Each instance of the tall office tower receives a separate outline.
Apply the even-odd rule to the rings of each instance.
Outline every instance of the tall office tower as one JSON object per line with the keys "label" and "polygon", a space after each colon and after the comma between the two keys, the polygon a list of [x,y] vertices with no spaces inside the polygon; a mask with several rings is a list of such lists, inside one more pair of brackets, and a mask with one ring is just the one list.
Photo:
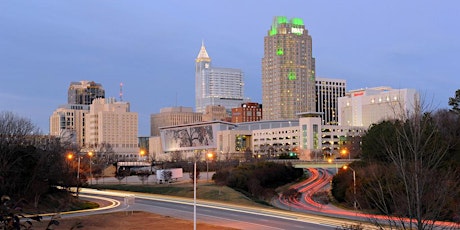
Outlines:
{"label": "tall office tower", "polygon": [[71,83],[68,90],[68,104],[77,104],[90,105],[94,99],[99,98],[104,98],[105,96],[105,92],[101,84],[97,83],[93,81],[81,81],[79,82],[71,82]]}
{"label": "tall office tower", "polygon": [[297,18],[293,18],[289,20],[283,16],[275,17],[272,25],[264,39],[264,56],[262,60],[262,90],[263,120],[296,119],[298,113],[315,111],[315,60],[312,56],[312,39],[304,25],[303,19]]}
{"label": "tall office tower", "polygon": [[185,107],[179,106],[181,107],[172,107],[164,108],[160,109],[160,113],[156,114],[151,114],[150,122],[151,128],[151,136],[159,136],[160,134],[159,129],[160,127],[177,125],[194,123],[201,122],[203,115],[202,113],[194,112],[192,107]]}
{"label": "tall office tower", "polygon": [[81,147],[85,145],[85,136],[84,132],[85,128],[85,116],[89,111],[89,105],[70,104],[66,104],[61,106],[53,112],[53,113],[50,117],[50,135],[55,136],[59,136],[63,142],[69,143]]}
{"label": "tall office tower", "polygon": [[237,107],[244,102],[244,94],[243,89],[244,85],[243,80],[243,74],[240,69],[224,68],[211,67],[211,58],[209,57],[204,45],[203,43],[196,59],[195,87],[196,107],[196,112],[204,113],[207,105],[220,105],[225,107],[230,114],[232,108]]}
{"label": "tall office tower", "polygon": [[130,103],[123,101],[117,101],[113,98],[106,99],[100,98],[96,98],[90,106],[90,110],[88,114],[86,114],[86,127],[85,131],[86,141],[86,147],[98,151],[98,149],[108,144],[113,148],[113,152],[118,155],[129,156],[138,156],[139,152],[138,139],[138,114],[134,112],[130,112]]}
{"label": "tall office tower", "polygon": [[346,90],[346,80],[342,79],[332,79],[328,78],[316,77],[316,112],[321,113],[322,123],[324,125],[338,125],[338,98],[345,96]]}

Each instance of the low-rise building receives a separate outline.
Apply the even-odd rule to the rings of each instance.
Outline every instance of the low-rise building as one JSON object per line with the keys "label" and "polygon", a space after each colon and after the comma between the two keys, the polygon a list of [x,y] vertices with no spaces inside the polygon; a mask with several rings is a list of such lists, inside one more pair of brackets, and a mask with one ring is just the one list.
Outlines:
{"label": "low-rise building", "polygon": [[190,124],[202,121],[203,114],[198,112],[194,112],[192,107],[186,107],[180,106],[178,107],[169,107],[160,109],[160,113],[156,114],[152,114],[150,119],[151,131],[151,136],[160,136],[160,127],[172,126],[186,124]]}
{"label": "low-rise building", "polygon": [[250,102],[246,102],[248,103],[242,103],[240,107],[232,108],[232,115],[231,122],[235,123],[248,122],[260,121],[263,117],[262,110],[262,105],[258,103]]}

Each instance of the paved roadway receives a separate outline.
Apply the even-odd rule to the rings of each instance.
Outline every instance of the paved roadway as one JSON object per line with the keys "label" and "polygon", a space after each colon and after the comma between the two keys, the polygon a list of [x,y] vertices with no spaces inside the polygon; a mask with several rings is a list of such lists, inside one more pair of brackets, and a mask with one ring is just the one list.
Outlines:
{"label": "paved roadway", "polygon": [[[329,230],[334,229],[345,224],[350,224],[355,222],[343,219],[298,213],[270,208],[258,208],[226,204],[222,203],[198,200],[197,205],[197,221],[221,226],[225,226],[240,229],[256,230],[261,229],[308,229]],[[94,196],[111,198],[120,202],[122,204],[115,209],[104,210],[105,212],[114,211],[125,211],[136,210],[150,212],[182,219],[193,221],[193,199],[181,198],[177,197],[149,194],[115,191],[104,191],[89,189],[82,189],[81,194],[86,195],[90,194]],[[125,197],[129,195],[134,195],[135,199],[134,204],[130,205],[124,204]],[[77,215],[94,214],[90,212],[85,213],[73,214]]]}

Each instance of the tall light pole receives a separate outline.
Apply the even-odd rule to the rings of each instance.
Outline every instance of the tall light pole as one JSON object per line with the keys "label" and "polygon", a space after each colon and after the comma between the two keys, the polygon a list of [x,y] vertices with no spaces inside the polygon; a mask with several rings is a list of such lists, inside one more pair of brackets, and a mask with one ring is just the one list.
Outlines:
{"label": "tall light pole", "polygon": [[196,156],[194,156],[194,172],[193,170],[194,175],[193,179],[194,187],[194,207],[193,211],[194,225],[194,230],[196,230]]}
{"label": "tall light pole", "polygon": [[[336,161],[335,160],[336,174],[338,174],[338,165]],[[332,163],[333,160],[330,158],[328,159],[328,163]]]}
{"label": "tall light pole", "polygon": [[212,154],[211,152],[207,154],[206,161],[207,175],[207,181],[209,181],[209,168],[208,161],[210,158],[211,160],[213,156],[213,152]]}
{"label": "tall light pole", "polygon": [[89,160],[90,176],[90,185],[92,185],[92,178],[93,180],[92,171],[92,160],[93,152],[91,151],[88,152]]}
{"label": "tall light pole", "polygon": [[77,154],[79,153],[76,154],[78,159],[77,175],[77,190],[76,192],[78,198],[79,192],[80,176],[80,160],[81,160],[79,155]]}
{"label": "tall light pole", "polygon": [[342,149],[341,151],[341,155],[344,156],[348,153],[349,159],[350,161],[351,157],[351,154],[346,150],[348,149]]}
{"label": "tall light pole", "polygon": [[146,151],[143,149],[141,149],[139,153],[140,155],[140,159],[139,160],[143,159],[141,160],[143,160],[144,155],[145,157]]}
{"label": "tall light pole", "polygon": [[344,169],[346,170],[348,168],[352,170],[353,176],[353,186],[354,202],[354,208],[356,211],[357,207],[356,192],[356,174],[355,170],[350,167],[346,165],[344,165],[343,168]]}
{"label": "tall light pole", "polygon": [[80,156],[78,155],[77,154],[78,160],[77,175],[77,184],[79,184],[79,183],[80,173],[79,175],[80,171]]}

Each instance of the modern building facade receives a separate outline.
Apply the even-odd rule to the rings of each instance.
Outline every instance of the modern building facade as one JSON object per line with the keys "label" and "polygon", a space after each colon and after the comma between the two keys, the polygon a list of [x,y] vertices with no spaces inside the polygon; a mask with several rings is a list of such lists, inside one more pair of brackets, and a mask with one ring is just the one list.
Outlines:
{"label": "modern building facade", "polygon": [[341,157],[339,151],[344,147],[349,138],[363,135],[365,129],[361,127],[330,125],[322,126],[320,113],[313,112],[299,114],[299,118],[291,120],[279,120],[247,122],[237,124],[220,121],[204,122],[166,127],[160,129],[161,137],[151,137],[152,142],[161,142],[161,148],[156,148],[155,161],[167,161],[173,159],[190,160],[194,155],[204,160],[207,153],[212,152],[219,160],[238,159],[242,161],[249,160],[253,158],[276,158],[288,154],[293,153],[303,160],[323,160],[327,157]]}
{"label": "modern building facade", "polygon": [[359,126],[367,128],[373,124],[379,123],[384,120],[403,118],[409,113],[414,111],[416,103],[419,100],[419,96],[415,89],[393,89],[390,87],[376,87],[372,88],[352,90],[346,93],[345,97],[341,97],[338,101],[339,113],[339,125]]}
{"label": "modern building facade", "polygon": [[70,143],[77,146],[84,146],[86,141],[85,140],[85,121],[86,115],[89,111],[90,105],[74,104],[67,104],[61,106],[53,112],[53,113],[50,117],[50,135],[60,137],[62,142]]}
{"label": "modern building facade", "polygon": [[68,104],[77,104],[90,105],[94,99],[99,98],[105,98],[105,91],[102,86],[102,85],[93,81],[82,81],[78,82],[71,82],[71,83],[68,89]]}
{"label": "modern building facade", "polygon": [[240,69],[212,67],[211,60],[203,43],[196,59],[195,88],[196,112],[204,113],[207,105],[220,105],[225,107],[230,112],[231,108],[237,107],[244,102],[244,90],[243,73]]}
{"label": "modern building facade", "polygon": [[163,152],[156,155],[157,159],[191,160],[194,156],[200,159],[205,159],[208,152],[216,152],[218,144],[218,137],[217,132],[225,130],[233,130],[237,125],[228,122],[220,121],[212,121],[210,122],[202,122],[191,124],[178,125],[160,128],[160,135]]}
{"label": "modern building facade", "polygon": [[193,108],[189,107],[184,107],[180,106],[178,107],[169,107],[160,109],[160,113],[156,114],[151,114],[150,120],[151,130],[151,136],[160,136],[160,127],[188,124],[192,123],[201,122],[203,117],[203,113],[193,111]]}
{"label": "modern building facade", "polygon": [[90,106],[90,110],[88,114],[86,114],[86,130],[85,128],[86,143],[85,147],[98,152],[99,149],[109,146],[115,155],[115,157],[121,160],[128,160],[137,159],[139,155],[138,136],[138,114],[130,111],[130,103],[123,101],[117,101],[113,98],[105,99],[99,98],[94,100]]}
{"label": "modern building facade", "polygon": [[345,96],[346,90],[346,80],[342,79],[334,79],[330,78],[316,77],[316,112],[321,113],[322,123],[325,125],[338,125],[338,98]]}
{"label": "modern building facade", "polygon": [[264,56],[262,59],[262,99],[264,120],[275,120],[296,119],[298,113],[315,111],[315,60],[312,55],[312,39],[307,30],[302,19],[298,18],[293,18],[289,20],[283,16],[274,17],[272,25],[264,39]]}
{"label": "modern building facade", "polygon": [[248,122],[258,121],[262,120],[263,116],[262,109],[262,105],[258,103],[250,102],[249,102],[241,104],[239,107],[232,109],[232,117],[231,122],[235,123]]}

